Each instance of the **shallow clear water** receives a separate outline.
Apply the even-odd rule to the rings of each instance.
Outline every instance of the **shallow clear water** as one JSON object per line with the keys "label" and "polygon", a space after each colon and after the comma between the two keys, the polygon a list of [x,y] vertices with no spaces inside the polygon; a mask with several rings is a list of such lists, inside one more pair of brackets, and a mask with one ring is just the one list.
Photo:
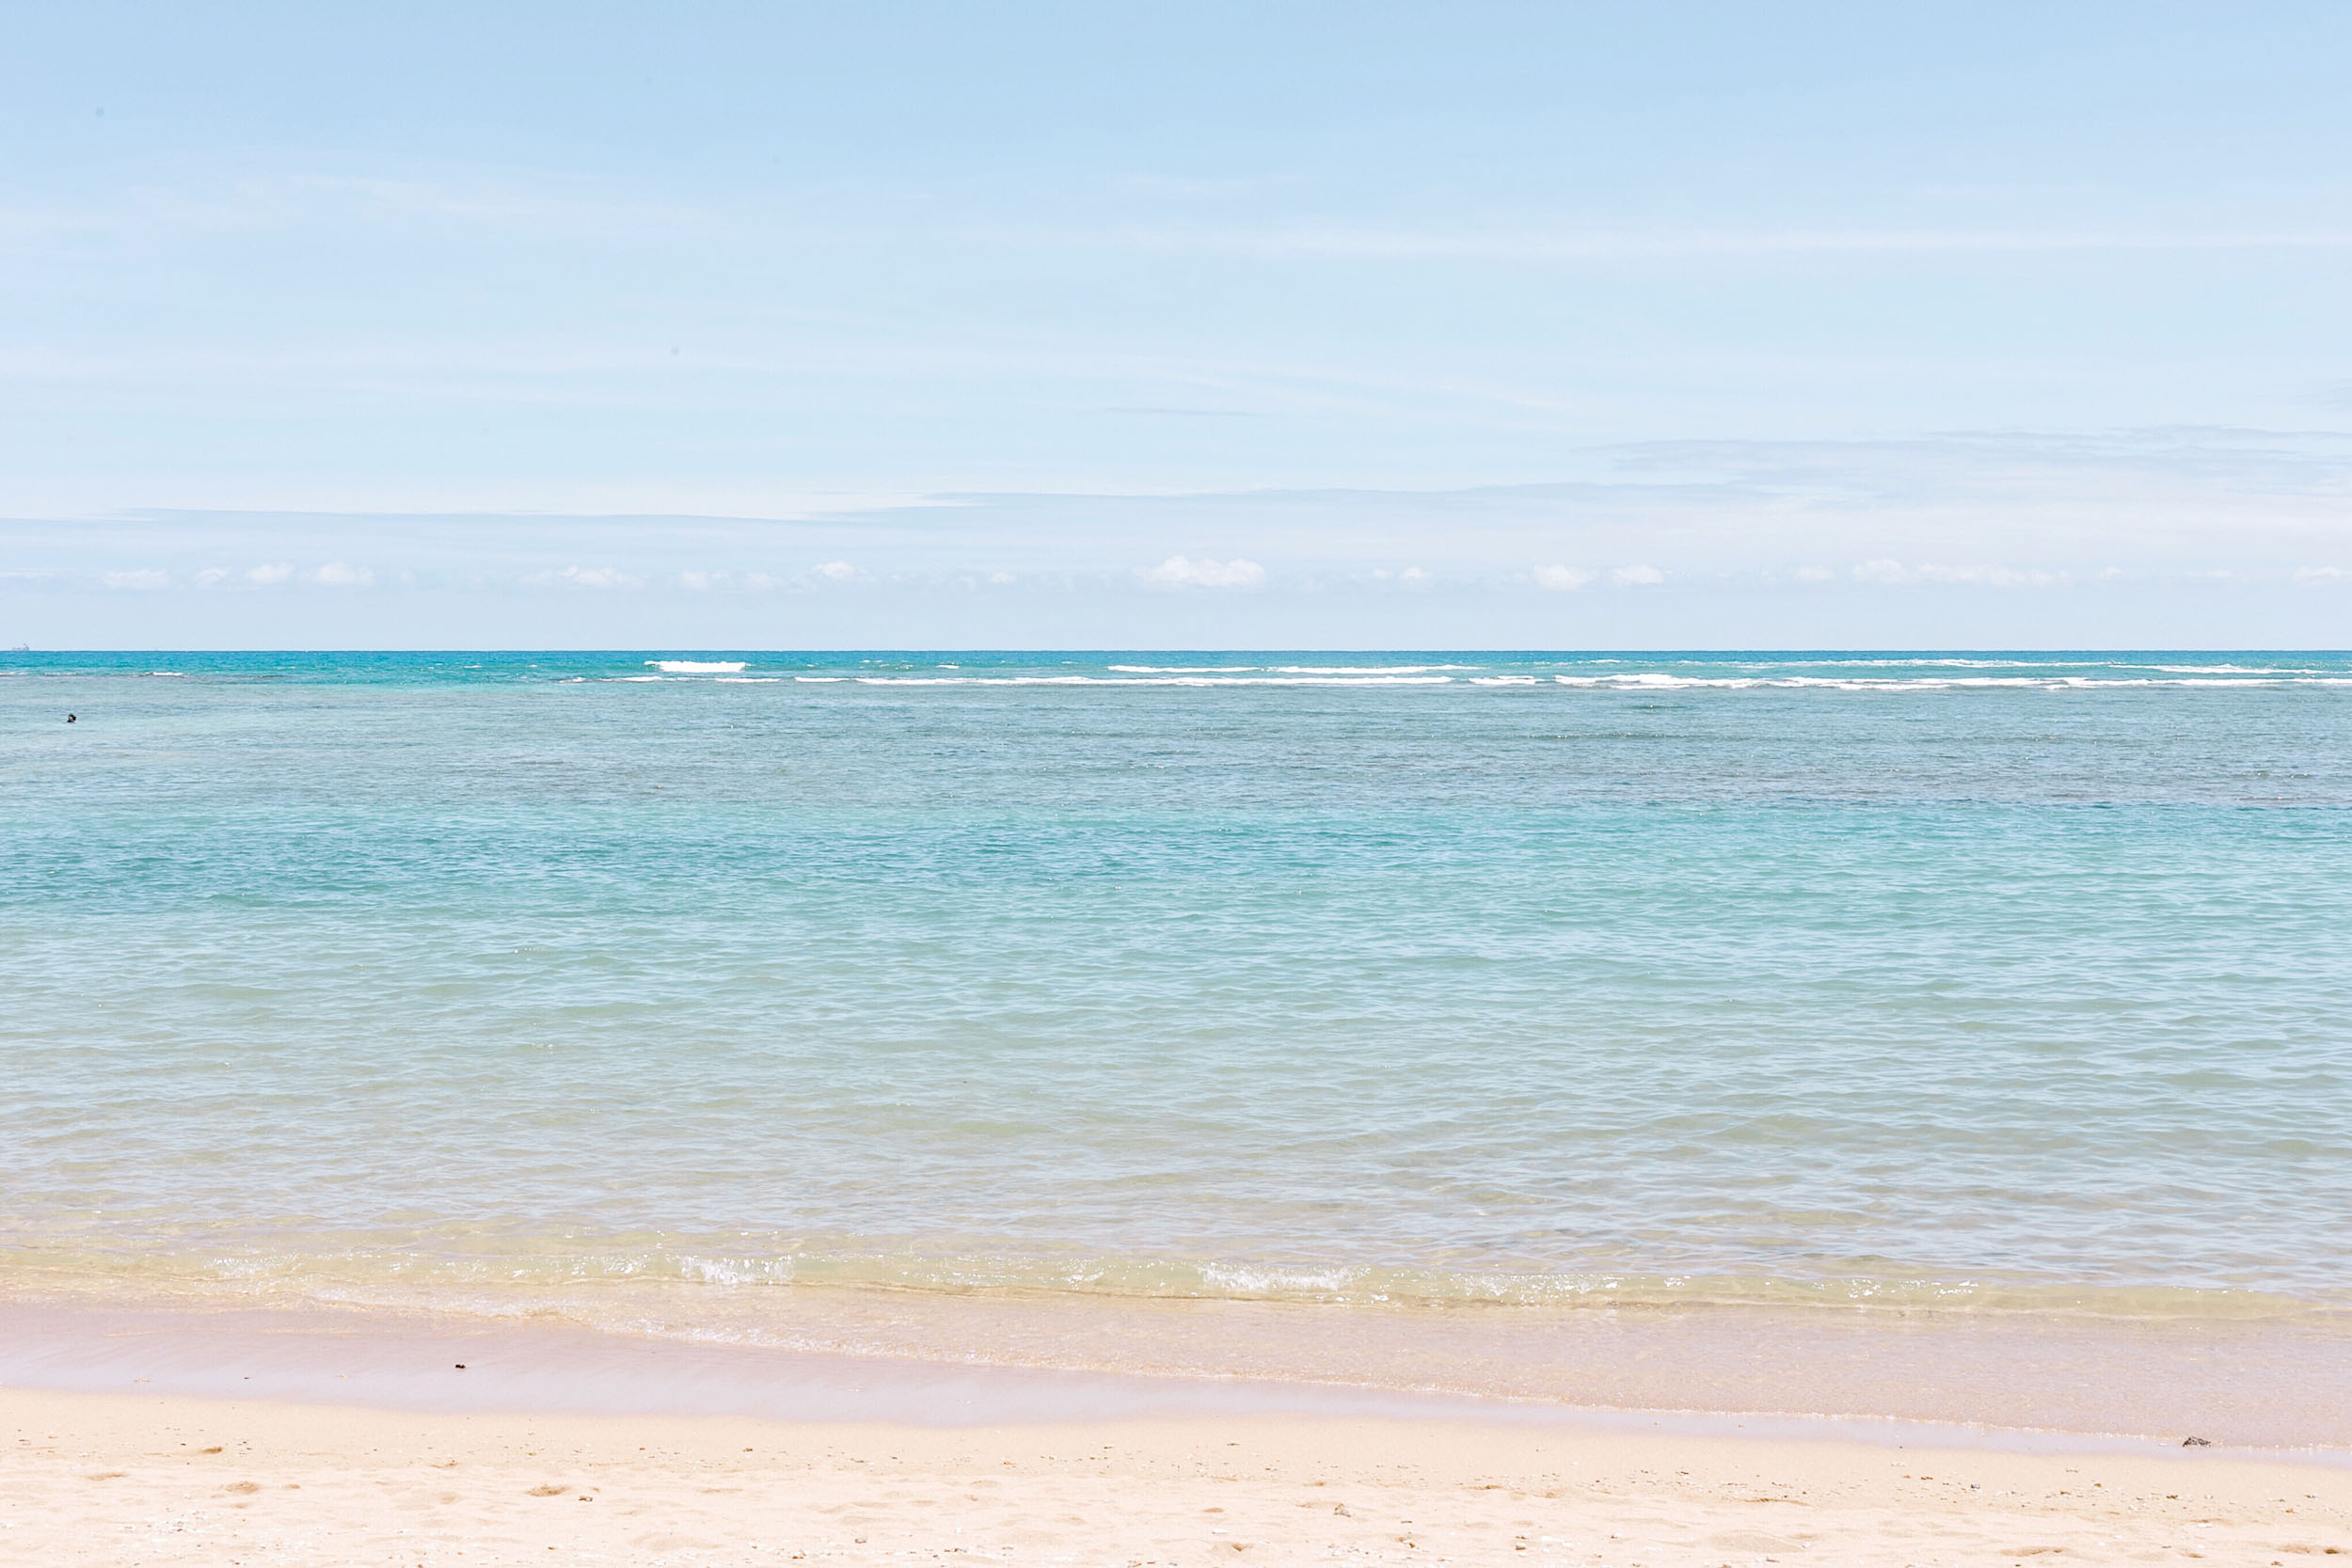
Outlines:
{"label": "shallow clear water", "polygon": [[685,655],[0,655],[0,1284],[203,1284],[327,1295],[535,1292],[591,1278],[696,1284],[837,1280],[915,1288],[1433,1301],[1882,1300],[2212,1315],[2352,1304],[2352,659],[2342,656]]}

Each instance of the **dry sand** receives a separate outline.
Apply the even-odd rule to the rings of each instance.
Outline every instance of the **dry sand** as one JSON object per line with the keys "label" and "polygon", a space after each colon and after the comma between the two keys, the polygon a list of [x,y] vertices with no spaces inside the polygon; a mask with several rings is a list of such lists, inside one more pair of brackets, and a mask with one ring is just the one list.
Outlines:
{"label": "dry sand", "polygon": [[2232,1452],[2046,1452],[1501,1425],[1459,1419],[1355,1419],[1267,1416],[955,1428],[790,1422],[727,1417],[447,1414],[127,1394],[0,1391],[0,1562],[30,1564],[718,1563],[940,1561],[1114,1564],[1561,1561],[1586,1564],[2208,1562],[2289,1565],[2352,1552],[2352,1467]]}

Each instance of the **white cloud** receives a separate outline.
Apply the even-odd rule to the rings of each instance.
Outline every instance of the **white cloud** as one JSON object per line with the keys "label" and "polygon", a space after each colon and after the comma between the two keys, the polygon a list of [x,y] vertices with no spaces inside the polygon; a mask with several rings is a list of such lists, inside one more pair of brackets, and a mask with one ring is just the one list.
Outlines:
{"label": "white cloud", "polygon": [[2347,575],[2344,569],[2333,566],[2298,568],[2296,574],[2296,580],[2304,585],[2315,586],[2333,583],[2344,578]]}
{"label": "white cloud", "polygon": [[1592,574],[1559,564],[1534,566],[1532,576],[1538,586],[1549,591],[1565,592],[1581,589],[1591,581]]}
{"label": "white cloud", "polygon": [[1172,555],[1157,566],[1138,573],[1146,580],[1171,587],[1255,588],[1263,585],[1266,574],[1260,563],[1238,557],[1223,562],[1205,558],[1196,562],[1181,555]]}
{"label": "white cloud", "polygon": [[1410,585],[1417,585],[1428,582],[1433,575],[1417,566],[1405,568],[1398,576],[1398,581]]}
{"label": "white cloud", "polygon": [[1657,585],[1665,581],[1665,574],[1656,567],[1645,564],[1635,564],[1613,569],[1610,575],[1613,583],[1619,587]]}
{"label": "white cloud", "polygon": [[265,563],[248,569],[246,575],[248,581],[257,586],[276,586],[292,580],[294,575],[294,569],[290,563]]}
{"label": "white cloud", "polygon": [[1856,565],[1851,572],[1856,580],[1885,586],[1919,583],[2005,588],[2045,588],[2065,586],[2072,580],[2070,573],[1992,565],[1956,565],[1926,563],[1911,568],[1893,559],[1878,559]]}
{"label": "white cloud", "polygon": [[728,574],[723,571],[717,572],[690,569],[679,572],[677,579],[680,586],[692,592],[707,592],[727,582]]}
{"label": "white cloud", "polygon": [[374,578],[370,569],[356,567],[338,561],[322,565],[313,572],[312,579],[320,585],[329,587],[359,587],[368,585]]}
{"label": "white cloud", "polygon": [[167,572],[151,569],[107,571],[103,579],[106,588],[128,590],[153,590],[167,587],[170,581]]}
{"label": "white cloud", "polygon": [[857,576],[857,568],[846,561],[837,560],[818,564],[813,570],[818,575],[833,580],[845,580]]}
{"label": "white cloud", "polygon": [[543,571],[527,578],[524,581],[533,584],[563,585],[596,590],[612,590],[632,589],[642,586],[641,578],[612,567],[583,568],[574,565],[556,571]]}
{"label": "white cloud", "polygon": [[1917,569],[1919,579],[1931,582],[1975,586],[2047,588],[2065,585],[2071,578],[2068,573],[1989,565],[1955,566],[1924,564]]}
{"label": "white cloud", "polygon": [[228,579],[231,574],[228,569],[219,567],[202,569],[197,573],[194,579],[198,586],[207,588],[215,587]]}
{"label": "white cloud", "polygon": [[1833,580],[1836,574],[1830,568],[1814,565],[1807,565],[1796,569],[1792,575],[1797,580],[1808,582],[1820,582]]}

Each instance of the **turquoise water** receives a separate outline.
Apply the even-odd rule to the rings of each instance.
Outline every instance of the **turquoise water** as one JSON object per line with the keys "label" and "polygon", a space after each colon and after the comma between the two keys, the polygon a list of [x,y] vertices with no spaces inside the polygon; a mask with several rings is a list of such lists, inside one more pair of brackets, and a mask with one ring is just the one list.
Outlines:
{"label": "turquoise water", "polygon": [[2336,655],[796,655],[651,652],[591,655],[0,655],[0,1286],[526,1299],[582,1281],[659,1281],[739,1304],[756,1287],[837,1281],[909,1291],[1282,1297],[1407,1303],[1851,1299],[2201,1315],[2352,1307],[2352,657]]}

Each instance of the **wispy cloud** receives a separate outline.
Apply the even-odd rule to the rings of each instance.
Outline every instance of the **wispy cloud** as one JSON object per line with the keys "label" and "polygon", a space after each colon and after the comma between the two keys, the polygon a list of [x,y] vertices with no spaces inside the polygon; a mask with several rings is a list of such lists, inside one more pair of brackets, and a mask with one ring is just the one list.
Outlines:
{"label": "wispy cloud", "polygon": [[[1733,592],[1803,592],[1809,603],[1945,588],[1984,598],[2151,583],[2323,588],[2340,581],[2352,555],[2352,434],[2169,429],[2101,433],[1963,432],[1872,442],[1674,442],[1565,451],[1561,462],[1584,477],[1544,483],[1441,489],[1271,489],[1145,495],[969,492],[873,509],[819,505],[777,517],[151,513],[106,519],[0,521],[0,561],[59,590],[145,587],[151,591],[342,590],[348,597],[565,591],[655,600],[791,593],[869,608],[912,595],[1030,585],[1075,604],[1152,588],[1183,596],[1242,593],[1287,602],[1444,583],[1447,603],[1488,594],[1498,603],[1602,587],[1626,607]],[[1200,555],[1201,539],[1249,540],[1248,553]]]}
{"label": "wispy cloud", "polygon": [[678,203],[604,181],[566,179],[542,170],[525,177],[458,166],[433,167],[254,167],[238,160],[180,158],[136,181],[75,201],[0,203],[0,234],[20,241],[83,236],[129,236],[149,242],[181,235],[260,232],[348,225],[413,227],[421,222],[459,228],[501,228],[531,235],[608,236],[708,230],[721,215],[711,207]]}
{"label": "wispy cloud", "polygon": [[570,565],[560,569],[545,570],[528,576],[523,580],[526,584],[535,586],[563,586],[598,591],[632,590],[644,587],[644,578],[612,566],[592,567]]}
{"label": "wispy cloud", "polygon": [[1856,581],[1880,586],[1897,586],[1920,583],[2000,588],[2049,588],[2065,586],[2073,580],[2071,573],[1997,564],[1952,564],[1927,562],[1909,566],[1896,560],[1881,558],[1855,564],[1850,573]]}
{"label": "wispy cloud", "polygon": [[1530,264],[1683,259],[1843,255],[2039,254],[2042,253],[2352,249],[2352,230],[1511,230],[1320,228],[1219,229],[1139,227],[1115,232],[1119,242],[1148,249],[1209,251],[1270,258],[1422,261],[1449,260]]}
{"label": "wispy cloud", "polygon": [[1204,558],[1197,562],[1182,555],[1171,555],[1159,564],[1136,574],[1149,582],[1167,587],[1232,589],[1263,587],[1266,579],[1265,569],[1258,562],[1238,557],[1223,562]]}

